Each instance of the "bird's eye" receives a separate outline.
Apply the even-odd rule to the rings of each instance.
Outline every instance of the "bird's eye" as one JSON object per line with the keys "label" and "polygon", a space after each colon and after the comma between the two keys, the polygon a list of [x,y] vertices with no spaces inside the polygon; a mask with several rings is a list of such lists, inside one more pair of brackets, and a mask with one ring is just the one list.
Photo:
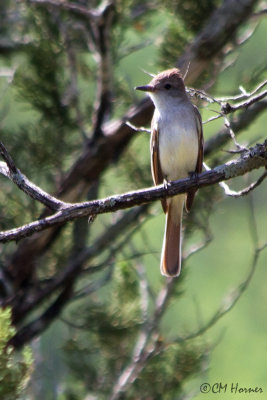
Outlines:
{"label": "bird's eye", "polygon": [[171,84],[168,83],[164,85],[164,87],[167,91],[168,90],[171,88]]}

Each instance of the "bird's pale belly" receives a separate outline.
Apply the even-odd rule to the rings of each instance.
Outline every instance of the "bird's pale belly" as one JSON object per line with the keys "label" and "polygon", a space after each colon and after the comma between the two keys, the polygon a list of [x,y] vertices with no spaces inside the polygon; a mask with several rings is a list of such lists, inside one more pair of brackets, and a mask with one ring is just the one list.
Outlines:
{"label": "bird's pale belly", "polygon": [[183,126],[179,129],[176,125],[162,131],[160,131],[159,144],[160,161],[161,167],[164,177],[168,180],[176,180],[187,177],[189,173],[195,171],[198,154],[198,138],[196,128],[192,127],[189,131],[187,128],[186,132]]}

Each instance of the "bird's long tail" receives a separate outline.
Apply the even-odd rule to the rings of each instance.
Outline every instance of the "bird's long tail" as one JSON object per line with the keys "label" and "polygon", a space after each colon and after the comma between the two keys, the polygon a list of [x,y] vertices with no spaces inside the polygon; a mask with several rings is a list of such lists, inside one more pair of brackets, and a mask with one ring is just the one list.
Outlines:
{"label": "bird's long tail", "polygon": [[184,195],[180,195],[172,198],[168,200],[168,204],[166,216],[165,229],[164,239],[163,244],[161,258],[161,274],[170,277],[174,277],[180,275],[181,265],[181,244],[182,240],[181,235],[183,209],[185,196]]}

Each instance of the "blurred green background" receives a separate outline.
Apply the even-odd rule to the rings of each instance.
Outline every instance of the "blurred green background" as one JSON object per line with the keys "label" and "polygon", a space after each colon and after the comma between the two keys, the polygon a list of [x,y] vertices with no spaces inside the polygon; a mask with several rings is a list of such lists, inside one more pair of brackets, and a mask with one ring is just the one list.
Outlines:
{"label": "blurred green background", "polygon": [[[185,277],[181,284],[183,295],[171,301],[161,324],[162,335],[171,341],[195,331],[205,324],[222,305],[230,300],[233,292],[246,278],[252,266],[255,248],[255,228],[261,246],[267,241],[266,181],[248,196],[236,199],[224,196],[222,188],[218,189],[219,200],[215,205],[208,221],[213,238],[206,248],[192,256],[184,265]],[[199,388],[202,383],[229,385],[226,394],[220,396],[226,400],[237,398],[239,394],[231,393],[229,389],[232,383],[244,388],[262,388],[264,393],[246,397],[255,400],[262,399],[267,391],[266,359],[267,355],[267,293],[265,288],[267,279],[267,248],[259,256],[255,273],[248,287],[233,308],[201,336],[194,339],[194,343],[210,350],[203,365],[203,371],[186,382],[182,390],[197,399],[213,400],[219,397],[218,393],[201,394]],[[64,346],[70,337],[75,337],[75,329],[62,322],[65,318],[70,320],[79,307],[77,302],[67,307],[60,319],[52,324],[39,339],[34,340],[32,346],[35,357],[35,369],[29,391],[25,398],[31,398],[38,393],[44,399],[67,399],[64,395],[64,386],[71,375]],[[162,42],[161,37],[165,33],[168,14],[155,13],[151,19],[148,27],[127,31],[123,41],[129,46],[149,40],[144,47],[123,58],[118,64],[115,71],[118,83],[128,90],[128,99],[118,98],[113,118],[120,117],[128,104],[134,103],[143,96],[134,92],[134,87],[148,82],[149,78],[142,70],[158,73],[163,66],[159,63]],[[237,94],[241,85],[248,90],[252,89],[250,81],[257,68],[261,70],[266,63],[266,51],[267,21],[263,19],[258,25],[253,36],[231,55],[237,58],[235,63],[221,73],[211,91],[212,96],[222,97]],[[23,147],[19,155],[16,146],[16,141],[22,126],[31,126],[34,132],[39,115],[18,92],[16,80],[9,84],[3,75],[0,79],[1,105],[1,126],[4,132],[2,139],[6,146],[17,151],[18,167],[25,173],[27,161],[34,152],[35,163],[38,158],[38,137],[33,152]],[[144,133],[133,133],[135,137],[125,155],[103,175],[99,197],[113,194],[130,190],[140,186],[130,174],[132,162],[146,168],[145,175],[150,177],[149,160],[149,136]],[[164,280],[159,274],[159,263],[164,227],[164,216],[158,202],[151,209],[150,217],[133,236],[132,247],[138,253],[143,254],[142,261],[152,288],[156,294]],[[238,139],[244,146],[263,141],[266,136],[267,116],[265,112]],[[48,190],[53,187],[50,166],[43,158],[29,177]],[[259,176],[259,170],[227,183],[235,191],[247,186]],[[222,118],[204,125],[205,140],[214,135],[223,125]],[[2,68],[9,66],[23,70],[26,66],[24,57],[20,55],[8,62],[2,57],[0,61]],[[88,103],[94,83],[80,81],[80,90],[83,101]],[[16,209],[17,221],[24,222],[29,216],[37,214],[35,207],[22,216],[24,206],[23,202]],[[113,217],[104,215],[98,218],[94,226],[97,234]],[[12,186],[1,177],[2,192],[0,196],[4,205]],[[200,109],[204,121],[214,114],[213,105],[201,104]],[[185,251],[201,239],[198,232],[184,241]],[[121,262],[127,261],[131,251],[126,249],[119,256]],[[2,230],[9,226],[2,210],[0,222]],[[77,155],[82,139],[72,139]],[[62,170],[67,170],[72,161],[66,155]],[[9,209],[17,194],[15,188],[11,193]],[[93,62],[88,55],[88,65]],[[79,385],[76,381],[77,394]]]}

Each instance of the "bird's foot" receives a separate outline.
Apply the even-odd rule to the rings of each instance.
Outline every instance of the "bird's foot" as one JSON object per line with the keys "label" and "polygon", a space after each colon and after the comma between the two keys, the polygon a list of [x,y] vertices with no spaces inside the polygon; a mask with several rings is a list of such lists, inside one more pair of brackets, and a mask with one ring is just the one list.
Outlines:
{"label": "bird's foot", "polygon": [[170,180],[169,182],[167,178],[164,178],[163,181],[163,185],[165,190],[168,190],[168,187],[171,186]]}

